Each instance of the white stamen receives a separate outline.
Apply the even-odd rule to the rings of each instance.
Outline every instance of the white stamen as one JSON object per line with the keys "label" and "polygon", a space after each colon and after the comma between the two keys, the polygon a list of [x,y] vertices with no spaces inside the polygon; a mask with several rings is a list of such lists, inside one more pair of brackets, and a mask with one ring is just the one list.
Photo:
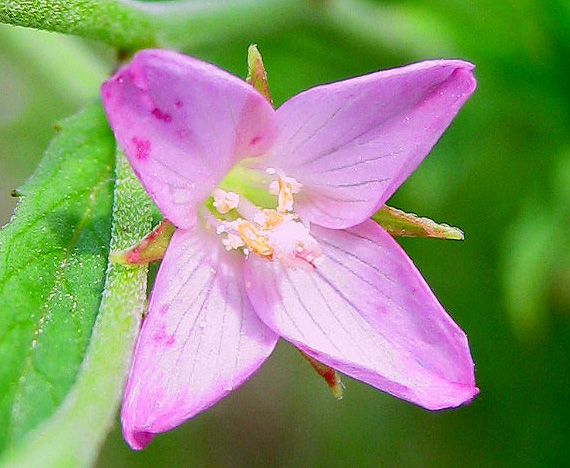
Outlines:
{"label": "white stamen", "polygon": [[212,193],[214,200],[213,205],[220,214],[226,214],[231,210],[236,208],[239,204],[240,198],[238,194],[234,192],[227,192],[221,189],[217,189]]}
{"label": "white stamen", "polygon": [[272,181],[269,186],[269,193],[272,195],[279,195],[280,191],[279,184],[280,179],[283,185],[290,185],[291,193],[295,194],[300,193],[302,186],[303,185],[294,178],[290,177],[279,177],[279,180]]}
{"label": "white stamen", "polygon": [[278,195],[279,193],[279,185],[277,180],[270,182],[269,188],[268,190],[271,195]]}
{"label": "white stamen", "polygon": [[226,229],[226,232],[234,231],[237,232],[239,225],[243,222],[243,218],[237,218],[236,220],[230,221],[226,221],[225,220],[224,225]]}
{"label": "white stamen", "polygon": [[279,261],[292,268],[302,268],[311,270],[316,268],[314,261],[322,255],[322,251],[316,240],[311,236],[309,224],[303,224],[297,214],[293,212],[293,195],[300,192],[302,185],[294,178],[285,176],[282,171],[272,168],[267,168],[266,172],[271,175],[277,174],[278,179],[272,182],[269,187],[269,192],[278,197],[276,209],[261,209],[246,198],[240,197],[237,193],[216,189],[212,194],[214,201],[213,205],[219,214],[225,214],[234,208],[240,216],[232,220],[218,219],[210,213],[209,214],[216,222],[214,226],[217,234],[222,236],[221,241],[226,250],[240,250],[247,257],[253,253],[270,261]]}
{"label": "white stamen", "polygon": [[253,220],[254,220],[255,223],[261,226],[265,225],[265,222],[266,224],[268,218],[266,214],[262,211],[258,211],[254,216]]}
{"label": "white stamen", "polygon": [[228,233],[226,238],[222,239],[222,243],[228,251],[233,250],[235,250],[245,245],[245,243],[242,238],[238,235],[230,233]]}

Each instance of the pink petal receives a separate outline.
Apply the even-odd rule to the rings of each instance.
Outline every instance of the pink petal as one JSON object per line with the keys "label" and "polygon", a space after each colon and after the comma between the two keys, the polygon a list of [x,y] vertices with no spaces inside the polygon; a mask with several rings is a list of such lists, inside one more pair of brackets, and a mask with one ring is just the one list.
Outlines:
{"label": "pink petal", "polygon": [[190,231],[176,230],[159,271],[150,300],[148,315],[145,320],[138,341],[131,371],[124,396],[121,416],[124,436],[132,448],[141,449],[149,443],[155,433],[166,431],[176,426],[212,405],[240,385],[257,370],[273,350],[278,337],[258,319],[245,292],[240,275],[242,259],[224,251],[219,247],[219,243],[198,227]]}
{"label": "pink petal", "polygon": [[406,254],[390,236],[372,221],[368,221],[346,231],[315,228],[311,230],[323,250],[323,256],[316,260],[316,270],[291,269],[251,256],[245,264],[245,277],[249,296],[258,314],[267,325],[312,357],[353,377],[394,395],[433,410],[460,405],[478,393],[474,380],[474,370],[466,336],[446,313]]}
{"label": "pink petal", "polygon": [[459,60],[439,60],[419,63],[401,68],[376,73],[311,89],[294,97],[282,105],[277,111],[280,133],[277,141],[267,158],[262,159],[264,167],[278,168],[304,185],[303,195],[296,204],[296,210],[307,220],[329,228],[343,228],[355,225],[369,218],[414,170],[428,153],[477,85],[472,73],[473,65]]}
{"label": "pink petal", "polygon": [[246,156],[257,156],[265,152],[273,144],[277,131],[275,112],[262,96],[252,87],[240,79],[204,62],[173,52],[161,50],[145,50],[136,54],[130,63],[121,69],[102,86],[103,103],[111,126],[118,141],[139,179],[162,213],[178,227],[187,228],[194,224],[197,205],[203,202],[234,164]]}

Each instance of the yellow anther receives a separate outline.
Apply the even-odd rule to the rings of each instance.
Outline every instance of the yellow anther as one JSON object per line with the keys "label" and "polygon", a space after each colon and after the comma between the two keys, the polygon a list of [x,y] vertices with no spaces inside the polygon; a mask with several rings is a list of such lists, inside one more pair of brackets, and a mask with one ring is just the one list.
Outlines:
{"label": "yellow anther", "polygon": [[273,229],[284,221],[290,219],[295,219],[298,217],[293,214],[284,214],[274,209],[264,209],[258,212],[254,218],[254,222],[258,225],[264,230],[268,231]]}
{"label": "yellow anther", "polygon": [[293,194],[300,193],[301,185],[296,179],[289,177],[280,177],[277,181],[272,182],[269,187],[269,191],[270,193],[278,196],[278,202],[277,211],[284,213],[293,211]]}
{"label": "yellow anther", "polygon": [[267,257],[271,259],[273,255],[273,250],[268,243],[266,238],[259,229],[254,226],[250,221],[242,220],[239,224],[237,229],[240,237],[241,237],[249,249],[261,256]]}
{"label": "yellow anther", "polygon": [[292,187],[290,183],[284,181],[283,179],[279,178],[278,182],[279,186],[278,201],[278,205],[277,210],[281,212],[287,212],[293,210],[293,194]]}
{"label": "yellow anther", "polygon": [[[247,198],[241,197],[236,193],[217,189],[212,193],[214,209],[220,214],[227,215],[220,219],[214,215],[217,234],[222,236],[222,243],[228,251],[236,250],[240,251],[248,258],[251,252],[271,261],[278,261],[293,268],[301,268],[312,269],[316,268],[314,260],[322,254],[321,250],[316,241],[310,234],[310,228],[299,220],[298,215],[293,212],[293,196],[300,192],[302,185],[293,178],[281,175],[269,185],[269,193],[278,197],[278,205],[276,209],[262,209],[250,202]],[[269,168],[266,172],[270,175],[277,174],[276,170]],[[240,216],[236,219],[234,214],[228,212],[235,209]]]}

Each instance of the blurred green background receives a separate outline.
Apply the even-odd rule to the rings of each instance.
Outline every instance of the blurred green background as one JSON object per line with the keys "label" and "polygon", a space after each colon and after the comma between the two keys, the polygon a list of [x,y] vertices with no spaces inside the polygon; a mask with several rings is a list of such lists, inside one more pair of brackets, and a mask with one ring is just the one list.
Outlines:
{"label": "blurred green background", "polygon": [[[405,239],[401,242],[448,311],[469,336],[481,393],[469,407],[433,414],[346,378],[345,400],[335,401],[325,385],[296,351],[283,342],[259,373],[230,397],[178,429],[160,436],[142,453],[131,452],[123,442],[117,422],[100,457],[98,467],[308,467],[447,466],[570,466],[570,85],[570,2],[563,0],[458,1],[409,1],[364,2],[361,9],[331,11],[329,21],[293,27],[271,35],[245,31],[229,43],[207,42],[189,52],[245,77],[247,45],[255,41],[262,52],[276,104],[313,85],[428,58],[457,57],[475,62],[479,88],[424,163],[389,202],[393,206],[463,228],[465,242]],[[113,51],[100,45],[60,35],[0,26],[0,225],[8,221],[15,204],[9,193],[30,175],[53,135],[52,123],[73,113],[98,94],[98,86],[114,68]]]}

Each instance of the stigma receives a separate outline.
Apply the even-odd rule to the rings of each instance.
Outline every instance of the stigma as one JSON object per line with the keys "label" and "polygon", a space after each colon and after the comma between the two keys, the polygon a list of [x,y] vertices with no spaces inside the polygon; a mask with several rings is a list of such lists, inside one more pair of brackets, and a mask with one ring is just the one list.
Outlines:
{"label": "stigma", "polygon": [[294,195],[300,192],[302,186],[294,178],[281,176],[276,180],[271,182],[268,189],[269,193],[277,196],[277,208],[261,208],[254,205],[247,199],[234,192],[227,192],[218,188],[212,194],[213,200],[213,207],[219,216],[216,216],[216,233],[221,236],[221,241],[227,251],[241,251],[247,258],[251,253],[270,261],[276,261],[289,267],[296,268],[315,269],[315,259],[321,256],[322,252],[317,242],[310,234],[310,227],[302,222],[293,210],[294,204]]}

